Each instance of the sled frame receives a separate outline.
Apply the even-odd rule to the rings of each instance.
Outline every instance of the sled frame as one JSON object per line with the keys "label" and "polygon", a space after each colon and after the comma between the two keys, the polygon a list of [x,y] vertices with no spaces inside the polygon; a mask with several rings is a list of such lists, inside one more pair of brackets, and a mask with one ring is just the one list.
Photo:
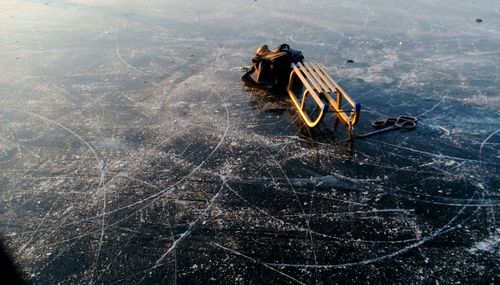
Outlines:
{"label": "sled frame", "polygon": [[[347,127],[352,131],[355,124],[358,122],[361,108],[361,104],[354,101],[350,97],[321,67],[314,63],[305,62],[303,63],[291,64],[292,69],[287,90],[293,104],[300,116],[307,126],[313,128],[319,124],[323,119],[329,107],[335,113],[337,118]],[[309,95],[313,100],[321,112],[312,120],[306,110],[306,101]],[[303,86],[300,100],[294,91],[294,84],[298,78]]]}

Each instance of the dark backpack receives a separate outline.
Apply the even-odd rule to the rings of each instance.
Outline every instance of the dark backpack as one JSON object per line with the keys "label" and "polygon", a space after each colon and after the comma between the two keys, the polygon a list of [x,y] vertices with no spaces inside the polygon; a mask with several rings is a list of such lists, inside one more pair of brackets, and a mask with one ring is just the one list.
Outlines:
{"label": "dark backpack", "polygon": [[253,64],[251,70],[246,73],[242,76],[242,80],[252,85],[255,85],[262,88],[275,90],[278,89],[285,89],[288,83],[291,70],[291,63],[295,63],[302,62],[304,58],[301,51],[291,49],[288,44],[283,44],[271,51],[269,50],[267,45],[262,45],[256,52],[252,59]]}

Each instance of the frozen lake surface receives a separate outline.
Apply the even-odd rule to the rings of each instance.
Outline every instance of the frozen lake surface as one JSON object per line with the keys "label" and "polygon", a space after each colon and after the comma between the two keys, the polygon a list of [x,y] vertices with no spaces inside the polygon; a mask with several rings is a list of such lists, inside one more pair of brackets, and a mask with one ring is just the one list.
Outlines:
{"label": "frozen lake surface", "polygon": [[[39,1],[1,1],[0,7],[0,231],[6,245],[28,279],[35,284],[194,284],[198,283],[245,284],[355,284],[360,283],[485,284],[499,282],[500,252],[500,77],[500,3],[494,0],[476,2],[454,1],[278,1],[95,1],[91,0]],[[273,47],[285,42],[304,53],[306,59],[321,64],[363,108],[355,133],[371,132],[371,121],[388,116],[413,115],[420,119],[416,131],[387,133],[349,143],[344,128],[333,129],[331,112],[317,131],[308,134],[288,101],[244,86],[240,78],[255,49],[265,42]]]}

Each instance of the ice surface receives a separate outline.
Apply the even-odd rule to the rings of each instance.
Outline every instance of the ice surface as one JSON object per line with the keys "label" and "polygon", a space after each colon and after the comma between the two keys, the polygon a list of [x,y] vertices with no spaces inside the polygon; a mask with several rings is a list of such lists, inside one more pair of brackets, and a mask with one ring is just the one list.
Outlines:
{"label": "ice surface", "polygon": [[[425,283],[498,283],[500,180],[500,121],[499,84],[500,7],[496,1],[461,3],[446,1],[273,1],[19,1],[5,0],[0,3],[0,210],[0,230],[6,244],[25,275],[33,284],[169,284],[222,283],[276,284]],[[343,128],[332,129],[332,113],[318,129],[307,133],[288,101],[244,86],[239,79],[254,50],[263,42],[275,47],[284,42],[304,52],[306,59],[320,63],[364,107],[355,133],[371,132],[370,122],[384,116],[418,115],[416,131],[387,133],[350,143]]]}

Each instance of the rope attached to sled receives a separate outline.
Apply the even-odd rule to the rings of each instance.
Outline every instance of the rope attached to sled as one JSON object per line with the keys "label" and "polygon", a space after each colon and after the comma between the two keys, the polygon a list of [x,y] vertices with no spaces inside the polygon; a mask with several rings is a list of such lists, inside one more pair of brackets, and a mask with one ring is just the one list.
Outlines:
{"label": "rope attached to sled", "polygon": [[357,138],[361,139],[370,137],[377,134],[383,133],[394,130],[403,130],[407,131],[414,130],[417,125],[417,118],[412,116],[400,116],[396,118],[394,117],[390,117],[385,119],[374,121],[371,126],[378,130],[371,132],[359,135],[355,135],[351,138]]}

